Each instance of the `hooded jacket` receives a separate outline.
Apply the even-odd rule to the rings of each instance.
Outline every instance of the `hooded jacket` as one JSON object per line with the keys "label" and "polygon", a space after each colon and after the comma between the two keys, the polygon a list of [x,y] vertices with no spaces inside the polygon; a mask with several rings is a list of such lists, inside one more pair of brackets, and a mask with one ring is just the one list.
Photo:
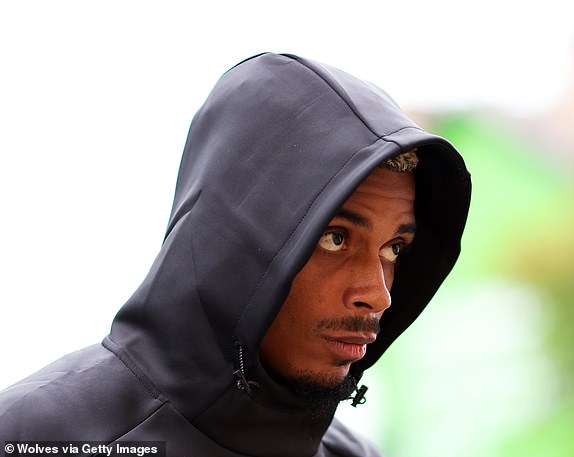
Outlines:
{"label": "hooded jacket", "polygon": [[339,70],[298,56],[266,53],[243,61],[223,75],[192,121],[180,168],[172,211],[163,245],[144,282],[116,315],[109,334],[101,343],[70,354],[0,393],[0,440],[86,440],[113,443],[119,441],[164,441],[169,456],[257,456],[261,457],[378,456],[373,447],[360,441],[330,415],[319,418],[309,412],[304,402],[269,377],[259,361],[257,348],[289,292],[291,281],[310,256],[321,233],[340,206],[377,165],[386,159],[417,147],[420,162],[415,172],[417,233],[409,253],[402,259],[391,291],[393,306],[383,313],[379,338],[369,345],[365,357],[350,367],[357,380],[419,315],[451,269],[458,256],[470,198],[470,177],[458,152],[443,138],[427,133],[406,117],[386,92]]}

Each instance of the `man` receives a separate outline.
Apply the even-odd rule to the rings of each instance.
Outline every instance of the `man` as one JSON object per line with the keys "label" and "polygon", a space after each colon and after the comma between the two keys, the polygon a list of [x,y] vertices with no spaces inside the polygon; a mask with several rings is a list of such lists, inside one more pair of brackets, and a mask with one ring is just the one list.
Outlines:
{"label": "man", "polygon": [[165,441],[169,456],[379,456],[372,446],[359,440],[333,417],[338,402],[351,396],[355,405],[364,401],[364,388],[355,389],[362,375],[421,312],[455,263],[470,199],[470,180],[462,159],[448,142],[423,130],[407,119],[386,93],[337,69],[292,55],[261,54],[240,63],[223,76],[193,120],[182,159],[170,221],[162,248],[146,279],[113,320],[111,332],[101,343],[67,356],[0,394],[0,440],[87,440],[107,443]]}

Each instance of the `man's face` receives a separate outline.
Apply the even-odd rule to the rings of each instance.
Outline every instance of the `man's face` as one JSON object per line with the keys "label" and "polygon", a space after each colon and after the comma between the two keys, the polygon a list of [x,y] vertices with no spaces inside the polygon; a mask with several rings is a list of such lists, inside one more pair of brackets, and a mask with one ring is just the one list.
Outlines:
{"label": "man's face", "polygon": [[295,277],[289,294],[263,340],[260,349],[260,357],[265,367],[274,375],[286,381],[311,380],[319,386],[333,387],[341,383],[348,375],[350,364],[365,356],[366,345],[374,341],[382,314],[391,305],[390,290],[393,282],[395,266],[399,253],[413,241],[415,228],[414,205],[415,191],[413,173],[401,173],[378,167],[352,194],[326,228],[309,260]]}

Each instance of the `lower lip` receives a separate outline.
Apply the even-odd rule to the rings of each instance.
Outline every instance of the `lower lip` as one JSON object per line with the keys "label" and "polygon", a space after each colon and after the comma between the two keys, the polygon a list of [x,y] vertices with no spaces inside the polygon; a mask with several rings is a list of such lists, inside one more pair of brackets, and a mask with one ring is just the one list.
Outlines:
{"label": "lower lip", "polygon": [[331,348],[335,350],[338,355],[347,360],[358,360],[364,357],[366,353],[366,344],[362,344],[348,343],[336,340],[332,340],[326,339],[327,342]]}

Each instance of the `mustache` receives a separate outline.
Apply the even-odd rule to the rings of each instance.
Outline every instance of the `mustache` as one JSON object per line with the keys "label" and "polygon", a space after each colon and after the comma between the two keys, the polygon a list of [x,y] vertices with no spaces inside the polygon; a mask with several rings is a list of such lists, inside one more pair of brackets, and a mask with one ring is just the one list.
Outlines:
{"label": "mustache", "polygon": [[372,317],[368,318],[356,316],[347,316],[333,319],[322,319],[317,324],[317,330],[337,330],[355,333],[371,333],[378,334],[380,331],[380,324],[379,319]]}

